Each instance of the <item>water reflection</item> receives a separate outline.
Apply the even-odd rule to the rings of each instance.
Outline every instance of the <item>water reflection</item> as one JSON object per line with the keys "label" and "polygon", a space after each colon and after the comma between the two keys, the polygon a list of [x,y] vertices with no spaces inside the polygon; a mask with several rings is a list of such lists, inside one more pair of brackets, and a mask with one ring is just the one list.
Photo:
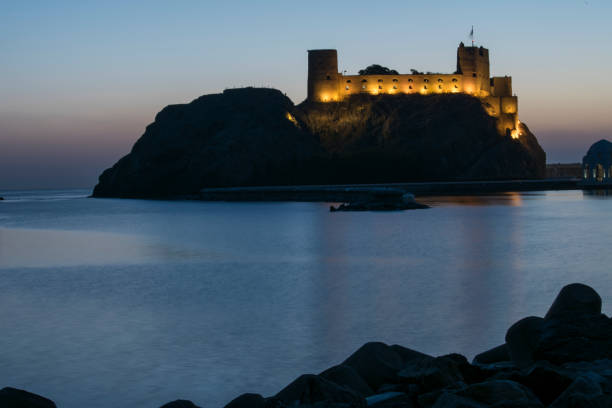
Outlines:
{"label": "water reflection", "polygon": [[504,193],[494,194],[472,195],[436,196],[420,197],[418,200],[429,205],[446,205],[451,204],[455,205],[476,206],[498,205],[511,206],[521,206],[523,203],[523,197],[524,193],[514,192],[508,192]]}
{"label": "water reflection", "polygon": [[612,197],[612,190],[608,189],[584,189],[586,190],[582,190],[582,193],[585,198],[605,198]]}
{"label": "water reflection", "polygon": [[[241,392],[273,394],[301,373],[315,372],[339,362],[366,341],[375,340],[401,344],[435,355],[458,351],[470,358],[476,353],[502,342],[508,325],[527,315],[543,315],[561,286],[578,280],[596,287],[604,299],[612,299],[612,282],[608,274],[612,256],[601,244],[612,240],[612,224],[600,222],[610,214],[610,201],[591,198],[579,191],[433,198],[434,208],[423,211],[368,213],[329,213],[327,205],[315,203],[210,203],[80,199],[3,203],[0,234],[0,378],[10,378],[12,386],[34,390],[53,398],[62,407],[156,406],[181,396],[193,400],[201,406],[222,406]],[[609,313],[611,302],[604,300],[604,312]]]}

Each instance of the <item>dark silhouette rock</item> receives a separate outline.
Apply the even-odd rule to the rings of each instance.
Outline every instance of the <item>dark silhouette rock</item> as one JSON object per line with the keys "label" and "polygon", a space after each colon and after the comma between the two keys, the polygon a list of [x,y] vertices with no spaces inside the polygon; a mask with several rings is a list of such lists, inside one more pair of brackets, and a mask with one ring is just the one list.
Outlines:
{"label": "dark silhouette rock", "polygon": [[346,408],[355,407],[398,408],[458,407],[471,408],[496,407],[500,408],[523,407],[539,408],[546,405],[554,408],[577,407],[612,407],[612,320],[600,313],[601,303],[597,294],[589,288],[582,285],[569,285],[563,289],[551,308],[553,312],[547,318],[529,317],[521,320],[510,327],[506,335],[506,343],[478,355],[474,359],[477,364],[470,364],[464,356],[457,354],[434,357],[397,345],[390,346],[379,342],[366,343],[341,364],[324,371],[318,376],[304,374],[272,398],[265,399],[259,395],[248,394],[231,402],[226,408],[254,407],[265,408],[284,408],[297,405],[325,408]]}
{"label": "dark silhouette rock", "polygon": [[539,363],[529,369],[525,375],[519,382],[531,389],[538,398],[546,405],[548,405],[558,398],[567,388],[571,384],[573,379],[571,374],[561,368],[549,364]]}
{"label": "dark silhouette rock", "polygon": [[576,361],[592,361],[604,359],[612,359],[612,321],[604,315],[574,315],[574,319],[566,317],[546,319],[542,327],[542,334],[533,355],[535,359],[548,361],[557,364],[561,364]]}
{"label": "dark silhouette rock", "polygon": [[450,392],[443,392],[436,395],[435,402],[429,402],[433,395],[429,395],[419,398],[420,407],[445,408],[484,408],[488,406],[479,402]]}
{"label": "dark silhouette rock", "polygon": [[[406,382],[412,384],[416,384],[419,388],[419,392],[427,392],[452,386],[465,381],[459,365],[465,364],[469,365],[465,357],[457,355],[450,355],[434,358],[426,358],[416,359],[408,363],[406,367],[402,370],[398,374],[402,382]],[[463,361],[456,358],[463,357]]]}
{"label": "dark silhouette rock", "polygon": [[456,391],[456,395],[487,405],[485,406],[506,407],[544,407],[538,399],[528,388],[516,382],[505,380],[493,380],[471,385],[463,389]]}
{"label": "dark silhouette rock", "polygon": [[510,356],[508,350],[507,344],[503,344],[486,351],[479,354],[474,357],[473,362],[477,364],[490,364],[505,361],[510,361]]}
{"label": "dark silhouette rock", "polygon": [[575,374],[570,371],[543,361],[540,361],[525,370],[521,370],[501,371],[489,380],[510,380],[521,384],[529,388],[538,398],[543,403],[547,405],[559,397],[560,394],[564,392],[574,379]]}
{"label": "dark silhouette rock", "polygon": [[268,184],[299,184],[301,180],[295,178],[306,159],[310,160],[319,150],[317,138],[303,129],[290,114],[294,107],[292,102],[278,90],[246,88],[227,90],[220,94],[205,95],[187,104],[166,106],[156,117],[133,147],[131,152],[102,174],[93,194],[97,197],[164,197],[196,193],[204,187]]}
{"label": "dark silhouette rock", "polygon": [[161,407],[159,408],[200,408],[197,406],[192,402],[188,400],[180,400],[180,399],[165,404]]}
{"label": "dark silhouette rock", "polygon": [[531,316],[531,317],[524,318],[517,322],[509,328],[506,334],[506,343],[511,360],[517,365],[522,367],[530,365],[534,361],[533,354],[538,346],[543,329],[542,328],[544,322],[543,318]]}
{"label": "dark silhouette rock", "polygon": [[545,319],[566,317],[568,314],[587,315],[598,315],[601,313],[602,301],[598,293],[592,288],[586,285],[578,283],[574,283],[566,286],[561,290],[546,314]]}
{"label": "dark silhouette rock", "polygon": [[159,113],[127,155],[103,172],[93,192],[93,197],[148,197],[189,196],[206,187],[319,184],[372,183],[443,180],[537,178],[545,175],[545,154],[525,125],[521,125],[522,137],[516,140],[498,133],[496,119],[487,115],[479,99],[464,94],[422,95],[355,95],[340,103],[317,103],[305,102],[296,106],[278,90],[246,88],[228,90],[221,94],[205,95],[188,104],[167,106]]}
{"label": "dark silhouette rock", "polygon": [[355,407],[366,406],[365,399],[350,389],[337,384],[319,376],[310,374],[306,374],[299,377],[279,392],[275,398],[289,405],[296,404],[313,404],[318,402],[335,403],[347,403]]}
{"label": "dark silhouette rock", "polygon": [[411,408],[415,406],[414,402],[414,398],[412,395],[408,395],[402,392],[384,392],[386,393],[377,394],[367,398],[366,401],[368,407],[387,408],[385,407],[394,408]]}
{"label": "dark silhouette rock", "polygon": [[266,408],[266,399],[259,394],[250,393],[246,393],[239,396],[228,403],[224,408]]}
{"label": "dark silhouette rock", "polygon": [[386,383],[397,383],[399,380],[398,373],[408,361],[425,357],[430,357],[424,354],[398,346],[389,346],[381,342],[370,342],[365,344],[345,360],[342,364],[352,367],[365,381],[373,390],[377,390],[380,386]]}
{"label": "dark silhouette rock", "polygon": [[56,408],[56,404],[52,401],[46,398],[30,392],[10,387],[6,387],[0,390],[0,407],[5,408]]}
{"label": "dark silhouette rock", "polygon": [[335,366],[328,369],[319,374],[319,376],[340,385],[350,389],[359,395],[365,397],[374,394],[374,392],[371,388],[357,372],[351,367],[347,365],[341,364],[336,366]]}
{"label": "dark silhouette rock", "polygon": [[552,408],[573,408],[578,407],[601,408],[612,406],[612,396],[604,394],[600,385],[592,379],[587,377],[579,377],[549,406]]}
{"label": "dark silhouette rock", "polygon": [[325,152],[331,154],[330,159],[321,164],[319,170],[324,172],[328,183],[381,183],[415,181],[478,179],[536,178],[545,176],[545,154],[525,125],[521,125],[521,131],[526,135],[517,140],[498,133],[496,119],[487,115],[480,100],[464,94],[430,95],[375,95],[357,94],[340,103],[320,103],[304,102],[296,107],[295,115],[313,134],[317,135]]}

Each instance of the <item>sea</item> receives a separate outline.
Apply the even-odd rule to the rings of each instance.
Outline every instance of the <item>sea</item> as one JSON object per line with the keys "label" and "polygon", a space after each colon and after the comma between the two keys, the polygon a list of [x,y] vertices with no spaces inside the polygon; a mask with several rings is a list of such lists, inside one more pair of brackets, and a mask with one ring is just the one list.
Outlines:
{"label": "sea", "polygon": [[0,385],[21,388],[50,398],[61,408],[154,408],[176,399],[188,399],[205,408],[220,407],[243,392],[273,395],[302,373],[317,373],[342,361],[367,341],[397,344],[437,356],[457,351],[471,360],[475,354],[503,343],[507,327],[525,316],[543,316],[562,286],[578,281],[593,286],[603,298],[604,313],[612,312],[612,197],[605,192],[557,191],[421,198],[431,209],[399,212],[329,212],[330,203],[165,201],[89,198],[90,190],[0,191],[0,275]]}

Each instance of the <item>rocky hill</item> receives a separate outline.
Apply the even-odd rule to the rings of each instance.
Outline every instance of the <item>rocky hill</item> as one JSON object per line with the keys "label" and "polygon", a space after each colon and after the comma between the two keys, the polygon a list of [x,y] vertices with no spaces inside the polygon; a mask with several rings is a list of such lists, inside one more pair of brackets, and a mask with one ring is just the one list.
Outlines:
{"label": "rocky hill", "polygon": [[278,90],[253,88],[225,90],[222,94],[205,95],[187,104],[166,106],[156,117],[133,147],[131,152],[102,174],[93,194],[97,197],[164,197],[191,194],[205,187],[263,185],[361,183],[464,179],[538,178],[545,175],[545,154],[525,125],[521,125],[523,134],[517,141],[499,134],[496,129],[496,119],[487,115],[478,99],[465,95],[356,95],[341,103],[326,104],[305,102],[296,106]]}

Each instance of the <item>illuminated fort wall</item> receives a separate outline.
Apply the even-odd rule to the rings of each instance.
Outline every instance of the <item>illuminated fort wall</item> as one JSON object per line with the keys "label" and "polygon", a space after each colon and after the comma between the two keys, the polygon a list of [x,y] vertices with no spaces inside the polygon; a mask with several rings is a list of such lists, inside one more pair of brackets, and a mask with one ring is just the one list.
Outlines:
{"label": "illuminated fort wall", "polygon": [[498,118],[498,131],[518,137],[519,133],[518,108],[518,98],[512,95],[512,82],[510,76],[490,78],[489,51],[482,47],[466,47],[462,42],[457,49],[457,71],[453,74],[409,74],[387,75],[344,75],[338,72],[338,64],[337,51],[332,49],[308,50],[308,85],[307,100],[315,102],[339,102],[353,94],[420,94],[425,95],[449,93],[464,93],[480,98],[487,113],[491,116]]}

